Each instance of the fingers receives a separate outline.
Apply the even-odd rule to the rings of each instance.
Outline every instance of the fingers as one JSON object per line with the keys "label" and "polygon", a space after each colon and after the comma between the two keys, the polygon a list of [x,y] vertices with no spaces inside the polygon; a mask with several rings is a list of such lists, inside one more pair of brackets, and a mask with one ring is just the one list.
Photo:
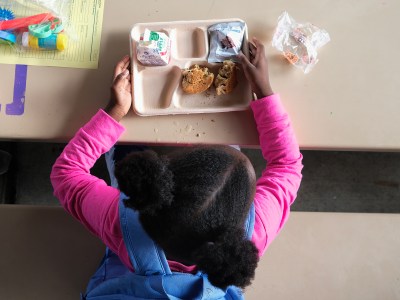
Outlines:
{"label": "fingers", "polygon": [[256,47],[253,43],[249,42],[249,51],[252,59],[254,59],[255,56],[257,52],[257,48]]}
{"label": "fingers", "polygon": [[262,43],[255,37],[253,37],[252,40],[256,47],[260,49],[264,47]]}
{"label": "fingers", "polygon": [[113,85],[113,88],[117,90],[122,89],[126,89],[128,86],[129,88],[130,82],[129,80],[130,76],[129,71],[126,69],[123,71],[115,77]]}
{"label": "fingers", "polygon": [[258,64],[261,60],[265,58],[265,51],[264,46],[257,38],[253,37],[253,42],[255,46],[256,50],[255,56],[253,62],[254,65],[258,65]]}
{"label": "fingers", "polygon": [[116,79],[116,77],[127,69],[130,63],[130,59],[129,55],[125,55],[117,64],[114,70],[114,79]]}
{"label": "fingers", "polygon": [[117,90],[121,89],[130,90],[130,72],[129,74],[130,59],[129,55],[125,55],[117,64],[115,68],[114,74],[114,78],[113,87]]}
{"label": "fingers", "polygon": [[258,62],[265,57],[264,48],[264,46],[257,38],[253,37],[252,42],[250,42],[248,43],[250,55],[250,61],[252,65],[257,66]]}
{"label": "fingers", "polygon": [[238,55],[238,57],[242,65],[245,70],[250,68],[252,67],[252,63],[249,60],[243,53],[244,52],[240,52]]}

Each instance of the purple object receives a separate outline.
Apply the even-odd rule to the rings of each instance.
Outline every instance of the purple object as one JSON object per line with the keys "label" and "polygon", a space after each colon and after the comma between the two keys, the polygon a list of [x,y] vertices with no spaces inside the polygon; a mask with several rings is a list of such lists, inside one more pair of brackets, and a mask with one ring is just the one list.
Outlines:
{"label": "purple object", "polygon": [[25,94],[26,90],[27,70],[27,65],[16,65],[15,72],[14,88],[13,99],[12,103],[6,105],[6,115],[22,115],[24,112]]}

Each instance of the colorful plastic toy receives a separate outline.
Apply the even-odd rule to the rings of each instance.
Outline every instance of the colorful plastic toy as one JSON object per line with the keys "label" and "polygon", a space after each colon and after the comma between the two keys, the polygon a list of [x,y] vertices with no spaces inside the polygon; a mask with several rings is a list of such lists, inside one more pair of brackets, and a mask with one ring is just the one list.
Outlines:
{"label": "colorful plastic toy", "polygon": [[50,13],[42,13],[44,14],[40,14],[32,16],[20,18],[17,18],[9,20],[0,21],[0,30],[13,30],[23,28],[27,28],[31,25],[39,24],[47,21],[53,18],[54,20],[54,16]]}
{"label": "colorful plastic toy", "polygon": [[0,31],[0,44],[7,44],[9,43],[14,44],[16,41],[16,36],[13,34],[7,31]]}
{"label": "colorful plastic toy", "polygon": [[11,20],[15,18],[15,17],[12,11],[8,9],[4,8],[1,8],[0,6],[0,21]]}
{"label": "colorful plastic toy", "polygon": [[68,43],[68,39],[66,35],[62,33],[56,34],[52,34],[49,36],[45,38],[39,38],[32,35],[28,32],[23,32],[21,40],[22,46],[27,48],[38,49],[57,50],[61,51],[66,49]]}
{"label": "colorful plastic toy", "polygon": [[52,18],[48,21],[42,23],[28,26],[29,32],[32,35],[38,38],[46,38],[53,34],[55,34],[59,33],[63,30],[63,26],[60,19],[56,18]]}
{"label": "colorful plastic toy", "polygon": [[[13,33],[6,31],[0,31],[0,44],[14,44],[16,41],[16,37]],[[2,21],[11,20],[15,18],[13,12],[10,10],[4,8],[0,8],[0,21]]]}
{"label": "colorful plastic toy", "polygon": [[[13,44],[17,41],[25,48],[38,49],[57,50],[61,51],[66,49],[68,42],[68,36],[62,33],[64,28],[61,20],[55,17],[50,13],[43,13],[27,17],[15,18],[13,12],[4,8],[0,8],[0,43]],[[16,35],[20,36],[18,39]]]}

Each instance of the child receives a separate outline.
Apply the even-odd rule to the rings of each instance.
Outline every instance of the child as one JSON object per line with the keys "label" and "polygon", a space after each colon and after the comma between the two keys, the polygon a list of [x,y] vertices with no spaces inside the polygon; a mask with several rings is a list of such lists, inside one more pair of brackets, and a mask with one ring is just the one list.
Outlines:
{"label": "child", "polygon": [[[194,274],[203,278],[201,295],[205,299],[210,290],[223,291],[222,297],[237,299],[242,297],[239,289],[231,289],[232,285],[243,289],[251,283],[259,259],[284,225],[289,216],[290,207],[296,196],[301,181],[302,157],[289,118],[282,105],[278,95],[273,93],[269,82],[268,69],[263,46],[256,38],[250,45],[250,60],[240,53],[241,66],[258,100],[251,103],[260,138],[262,153],[268,163],[260,179],[256,182],[255,172],[247,157],[237,150],[227,146],[185,147],[163,157],[150,150],[130,153],[115,166],[115,174],[120,189],[107,185],[104,181],[91,175],[89,171],[99,157],[113,146],[125,129],[119,122],[129,111],[131,104],[131,87],[128,55],[119,62],[115,69],[110,102],[104,110],[100,110],[71,140],[53,166],[51,178],[55,194],[65,209],[109,247],[103,266],[108,259],[119,261],[121,271],[118,276],[134,271],[140,275],[159,274]],[[140,250],[142,241],[142,226],[144,230],[143,244],[154,244],[161,261],[153,271],[141,270],[140,260],[145,261],[148,253]],[[194,286],[183,292],[185,284],[180,284],[177,292],[182,299],[197,299]],[[98,271],[88,287],[88,291],[105,279]],[[169,262],[162,264],[164,252]],[[178,299],[178,295],[172,295],[167,291],[171,298]]]}

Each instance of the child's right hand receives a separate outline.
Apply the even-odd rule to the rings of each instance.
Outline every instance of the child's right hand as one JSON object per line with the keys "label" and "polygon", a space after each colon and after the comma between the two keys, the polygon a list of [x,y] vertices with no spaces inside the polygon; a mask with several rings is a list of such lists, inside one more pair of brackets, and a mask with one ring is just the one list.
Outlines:
{"label": "child's right hand", "polygon": [[132,101],[131,86],[131,78],[129,70],[130,62],[130,58],[127,54],[118,63],[115,68],[114,72],[113,83],[111,87],[111,96],[107,107],[103,110],[107,113],[118,122],[127,114],[131,106]]}
{"label": "child's right hand", "polygon": [[265,53],[264,45],[257,39],[253,37],[253,43],[249,42],[250,61],[243,53],[239,53],[238,57],[242,65],[243,70],[245,75],[251,86],[252,90],[256,95],[258,100],[259,99],[273,94],[273,92],[269,81],[268,66],[266,58]]}

